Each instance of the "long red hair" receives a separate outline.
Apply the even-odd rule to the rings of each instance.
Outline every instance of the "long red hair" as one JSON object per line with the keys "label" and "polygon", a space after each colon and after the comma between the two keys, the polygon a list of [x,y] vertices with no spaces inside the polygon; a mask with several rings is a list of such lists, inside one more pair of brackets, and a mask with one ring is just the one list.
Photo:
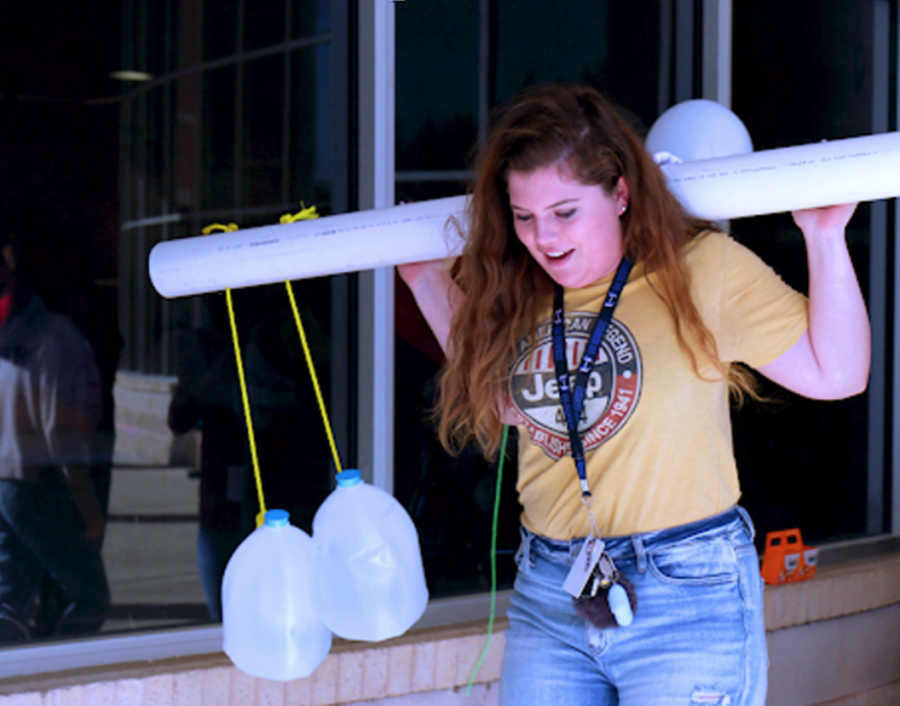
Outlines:
{"label": "long red hair", "polygon": [[597,185],[610,195],[622,175],[630,189],[629,209],[622,218],[624,252],[647,273],[655,273],[656,290],[674,319],[679,342],[699,376],[699,356],[711,363],[738,393],[753,391],[746,372],[719,361],[713,336],[705,326],[690,295],[690,276],[683,259],[684,246],[711,224],[687,216],[666,185],[664,175],[646,151],[639,137],[600,93],[588,87],[554,84],[528,89],[500,116],[476,159],[476,178],[471,190],[466,245],[453,274],[465,297],[452,322],[449,345],[451,354],[440,376],[436,412],[440,441],[450,452],[475,442],[488,457],[496,455],[501,436],[500,406],[506,398],[506,386],[518,339],[534,327],[551,300],[554,283],[515,236],[506,182],[510,171],[526,173],[555,164],[565,165],[573,176],[586,185]]}

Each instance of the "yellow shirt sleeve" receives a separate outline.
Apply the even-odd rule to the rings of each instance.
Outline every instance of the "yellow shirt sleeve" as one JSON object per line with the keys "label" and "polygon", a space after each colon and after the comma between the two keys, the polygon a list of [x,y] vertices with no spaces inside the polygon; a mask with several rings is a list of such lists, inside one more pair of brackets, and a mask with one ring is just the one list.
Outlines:
{"label": "yellow shirt sleeve", "polygon": [[724,234],[714,233],[706,236],[706,247],[697,249],[701,258],[694,269],[695,299],[704,321],[716,338],[720,360],[727,362],[741,362],[756,368],[772,362],[794,345],[808,328],[808,302],[806,297],[787,285],[775,271],[750,250]]}

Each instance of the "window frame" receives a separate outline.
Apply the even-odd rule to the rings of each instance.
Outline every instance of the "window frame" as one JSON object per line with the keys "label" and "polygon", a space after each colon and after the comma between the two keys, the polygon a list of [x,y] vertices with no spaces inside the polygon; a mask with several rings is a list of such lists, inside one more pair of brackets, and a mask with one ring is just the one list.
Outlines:
{"label": "window frame", "polygon": [[[411,175],[394,173],[394,2],[359,3],[358,40],[358,173],[348,173],[348,183],[358,183],[358,192],[345,194],[340,199],[350,209],[356,196],[359,208],[375,208],[393,205],[395,182],[410,179]],[[359,275],[358,290],[359,313],[357,351],[372,351],[372,355],[358,355],[358,435],[357,466],[374,470],[368,480],[390,492],[393,488],[393,394],[394,372],[393,267]],[[0,679],[82,668],[221,652],[222,626],[168,628],[131,635],[100,636],[27,647],[12,646],[0,649]],[[900,550],[900,510],[900,487],[900,355],[890,361],[884,360],[882,381],[890,380],[885,405],[890,407],[889,440],[883,449],[890,458],[883,467],[890,476],[890,494],[885,496],[886,512],[890,513],[890,533],[824,546],[820,551],[821,566]],[[693,88],[704,96],[730,106],[732,0],[674,0],[676,12],[702,12],[702,81]],[[491,607],[488,593],[432,600],[416,629],[487,618]],[[872,0],[889,13],[894,55],[889,59],[896,82],[891,91],[886,129],[896,130],[900,121],[900,12],[898,0]],[[884,302],[884,351],[900,351],[900,287],[895,280],[885,282],[887,297],[893,292],[892,310]],[[900,238],[900,216],[896,199],[885,204],[885,216],[896,240]],[[511,591],[498,592],[497,611],[507,608]],[[894,248],[893,273],[900,273],[900,248]],[[490,0],[481,0],[482,23],[486,22]],[[136,221],[122,227],[137,230],[150,222]],[[352,148],[339,154],[350,165]],[[480,51],[488,52],[485,29]],[[486,122],[486,101],[478,112]],[[441,179],[440,172],[428,173],[428,179]],[[178,217],[163,214],[160,224]],[[688,33],[691,46],[698,46],[696,37]],[[348,10],[350,3],[336,2]]]}

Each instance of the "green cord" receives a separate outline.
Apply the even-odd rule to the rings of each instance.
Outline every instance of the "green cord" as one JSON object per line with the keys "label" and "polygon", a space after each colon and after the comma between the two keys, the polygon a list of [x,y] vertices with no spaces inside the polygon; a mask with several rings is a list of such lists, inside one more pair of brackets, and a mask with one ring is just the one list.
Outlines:
{"label": "green cord", "polygon": [[501,443],[501,453],[498,465],[493,518],[490,556],[491,576],[491,589],[490,608],[488,626],[484,647],[478,660],[472,671],[467,687],[466,696],[470,696],[474,681],[489,650],[495,616],[497,578],[496,563],[496,550],[498,530],[498,525],[503,469],[506,453],[509,427],[505,425]]}

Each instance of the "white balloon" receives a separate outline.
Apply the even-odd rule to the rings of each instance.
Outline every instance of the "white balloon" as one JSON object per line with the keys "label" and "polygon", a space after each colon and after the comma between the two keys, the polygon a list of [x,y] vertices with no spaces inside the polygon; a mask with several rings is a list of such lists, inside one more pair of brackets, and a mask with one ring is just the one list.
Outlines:
{"label": "white balloon", "polygon": [[742,122],[732,111],[718,103],[704,99],[695,99],[681,102],[665,111],[655,122],[647,135],[645,144],[648,151],[668,163],[679,160],[685,162],[751,153],[753,147],[749,132]]}

